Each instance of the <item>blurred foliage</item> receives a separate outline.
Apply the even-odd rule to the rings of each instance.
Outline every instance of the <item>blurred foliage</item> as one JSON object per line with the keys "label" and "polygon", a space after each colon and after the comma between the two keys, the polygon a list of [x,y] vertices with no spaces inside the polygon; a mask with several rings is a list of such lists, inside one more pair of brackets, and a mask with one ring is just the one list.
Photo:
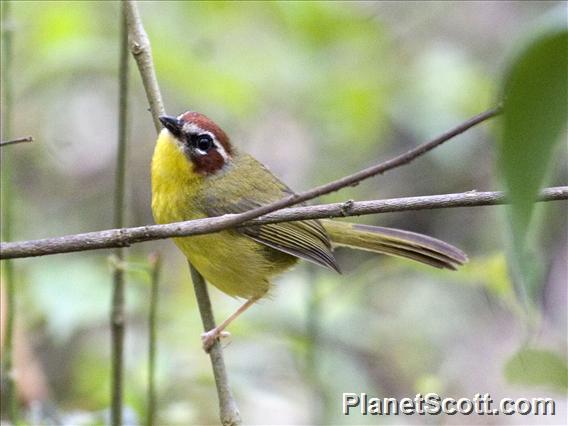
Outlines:
{"label": "blurred foliage", "polygon": [[512,62],[504,83],[505,111],[503,121],[503,132],[501,146],[500,165],[508,187],[513,209],[514,231],[520,234],[519,239],[521,243],[525,241],[534,206],[534,200],[550,167],[553,152],[565,128],[568,117],[568,81],[566,77],[568,66],[568,23],[558,14],[554,14],[544,28],[540,28],[537,36],[530,39]]}
{"label": "blurred foliage", "polygon": [[520,294],[525,303],[535,303],[539,295],[538,288],[542,282],[542,260],[534,253],[537,251],[533,244],[527,244],[537,193],[542,188],[546,176],[550,174],[550,165],[556,147],[565,133],[568,116],[568,21],[560,13],[563,9],[559,8],[539,25],[530,37],[526,37],[525,43],[512,61],[503,84],[503,94],[505,101],[505,107],[499,147],[499,169],[502,173],[512,204],[510,212],[510,226],[513,233],[513,265],[520,288]]}
{"label": "blurred foliage", "polygon": [[[510,45],[562,2],[144,2],[139,5],[152,45],[160,83],[169,113],[193,109],[206,113],[221,125],[239,146],[256,156],[292,187],[301,190],[354,171],[405,150],[494,105]],[[399,213],[364,217],[356,220],[431,234],[465,249],[472,262],[456,273],[441,272],[400,260],[338,250],[341,277],[303,264],[278,280],[273,298],[260,303],[231,327],[232,338],[225,355],[232,387],[247,424],[334,424],[391,423],[401,420],[340,415],[341,392],[364,392],[376,396],[405,397],[436,390],[447,396],[470,396],[482,390],[497,398],[517,394],[557,398],[559,414],[567,413],[562,391],[534,386],[535,381],[517,380],[515,386],[503,381],[503,365],[526,341],[503,250],[505,207]],[[112,193],[116,142],[119,3],[115,2],[22,1],[13,3],[14,55],[14,136],[33,135],[37,142],[2,150],[3,161],[11,162],[15,192],[13,234],[19,240],[109,228],[112,224]],[[19,318],[45,370],[53,400],[68,424],[103,424],[108,417],[110,337],[108,327],[111,281],[107,252],[88,252],[17,261]],[[157,370],[158,418],[162,424],[216,424],[217,400],[208,358],[200,350],[201,325],[184,260],[169,240],[137,244],[129,250],[127,305],[126,376],[127,417],[134,424],[145,416],[148,289],[147,254],[160,249],[164,263],[159,309]],[[410,165],[320,200],[335,201],[497,189],[493,132],[486,125],[477,127]],[[532,345],[553,348],[558,359],[566,359],[566,274],[565,205],[553,203],[535,213],[545,225],[538,235],[543,269],[549,272],[538,287],[543,324]],[[151,224],[149,166],[155,134],[137,73],[132,69],[133,111],[128,164],[128,225]],[[227,316],[239,303],[211,289],[217,319]],[[566,182],[567,166],[553,161],[546,167],[552,184]],[[517,363],[515,377],[522,377],[523,363]],[[447,423],[466,421],[458,417],[439,420]]]}
{"label": "blurred foliage", "polygon": [[525,385],[550,387],[559,391],[564,392],[568,392],[568,368],[565,361],[554,352],[529,348],[521,350],[508,360],[505,369],[505,374],[508,380],[512,383]]}

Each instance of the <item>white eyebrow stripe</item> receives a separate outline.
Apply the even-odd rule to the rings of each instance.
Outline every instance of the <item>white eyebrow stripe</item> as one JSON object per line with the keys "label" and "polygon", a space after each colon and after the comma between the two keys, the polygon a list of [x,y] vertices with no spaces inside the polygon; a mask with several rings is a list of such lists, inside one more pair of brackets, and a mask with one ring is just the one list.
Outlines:
{"label": "white eyebrow stripe", "polygon": [[186,133],[202,133],[204,132],[210,134],[209,132],[205,132],[202,128],[195,124],[195,123],[188,122],[183,125],[182,130]]}
{"label": "white eyebrow stripe", "polygon": [[[209,135],[212,139],[215,146],[217,150],[222,157],[225,163],[229,160],[229,156],[227,152],[223,146],[217,139],[213,133],[209,131],[203,129],[194,123],[188,122],[182,126],[182,131],[186,133],[201,134],[205,134]],[[201,155],[206,155],[207,153],[202,150],[195,148],[196,152]]]}
{"label": "white eyebrow stripe", "polygon": [[213,137],[213,141],[215,146],[217,149],[217,150],[222,157],[225,163],[226,162],[227,162],[229,158],[228,154],[222,145],[217,141],[215,137]]}

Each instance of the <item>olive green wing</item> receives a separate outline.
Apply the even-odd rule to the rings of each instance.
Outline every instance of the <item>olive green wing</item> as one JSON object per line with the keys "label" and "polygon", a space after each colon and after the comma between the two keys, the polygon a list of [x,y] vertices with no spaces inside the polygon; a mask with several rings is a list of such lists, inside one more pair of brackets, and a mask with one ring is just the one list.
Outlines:
{"label": "olive green wing", "polygon": [[[277,250],[312,262],[339,272],[339,268],[333,254],[331,244],[325,229],[318,220],[303,220],[305,221],[286,222],[238,228],[237,231],[260,243]],[[252,209],[264,204],[249,198],[241,198],[238,202],[228,205],[208,196],[203,208],[208,216],[217,216],[232,213],[240,213]],[[286,195],[283,191],[282,196]]]}
{"label": "olive green wing", "polygon": [[331,244],[323,226],[317,221],[311,220],[309,221],[287,222],[263,225],[254,227],[246,227],[239,231],[252,239],[275,249],[329,268],[338,272],[340,271],[333,254]]}

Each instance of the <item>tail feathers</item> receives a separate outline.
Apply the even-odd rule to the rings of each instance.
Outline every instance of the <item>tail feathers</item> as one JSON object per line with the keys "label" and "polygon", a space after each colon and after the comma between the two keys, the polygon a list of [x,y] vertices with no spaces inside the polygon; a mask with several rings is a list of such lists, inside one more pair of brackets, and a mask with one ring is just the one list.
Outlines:
{"label": "tail feathers", "polygon": [[407,231],[389,228],[329,220],[321,221],[329,235],[333,245],[347,247],[406,258],[413,260],[438,268],[454,270],[468,261],[467,256],[459,249],[442,241],[425,235]]}

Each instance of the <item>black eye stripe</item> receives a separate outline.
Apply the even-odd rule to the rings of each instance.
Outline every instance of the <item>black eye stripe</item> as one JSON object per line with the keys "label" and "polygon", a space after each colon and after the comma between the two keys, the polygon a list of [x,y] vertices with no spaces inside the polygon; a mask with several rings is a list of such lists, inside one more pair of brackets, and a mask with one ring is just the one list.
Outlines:
{"label": "black eye stripe", "polygon": [[186,138],[188,146],[190,146],[203,152],[207,152],[214,147],[214,140],[212,136],[208,133],[201,133],[199,134],[186,134]]}

